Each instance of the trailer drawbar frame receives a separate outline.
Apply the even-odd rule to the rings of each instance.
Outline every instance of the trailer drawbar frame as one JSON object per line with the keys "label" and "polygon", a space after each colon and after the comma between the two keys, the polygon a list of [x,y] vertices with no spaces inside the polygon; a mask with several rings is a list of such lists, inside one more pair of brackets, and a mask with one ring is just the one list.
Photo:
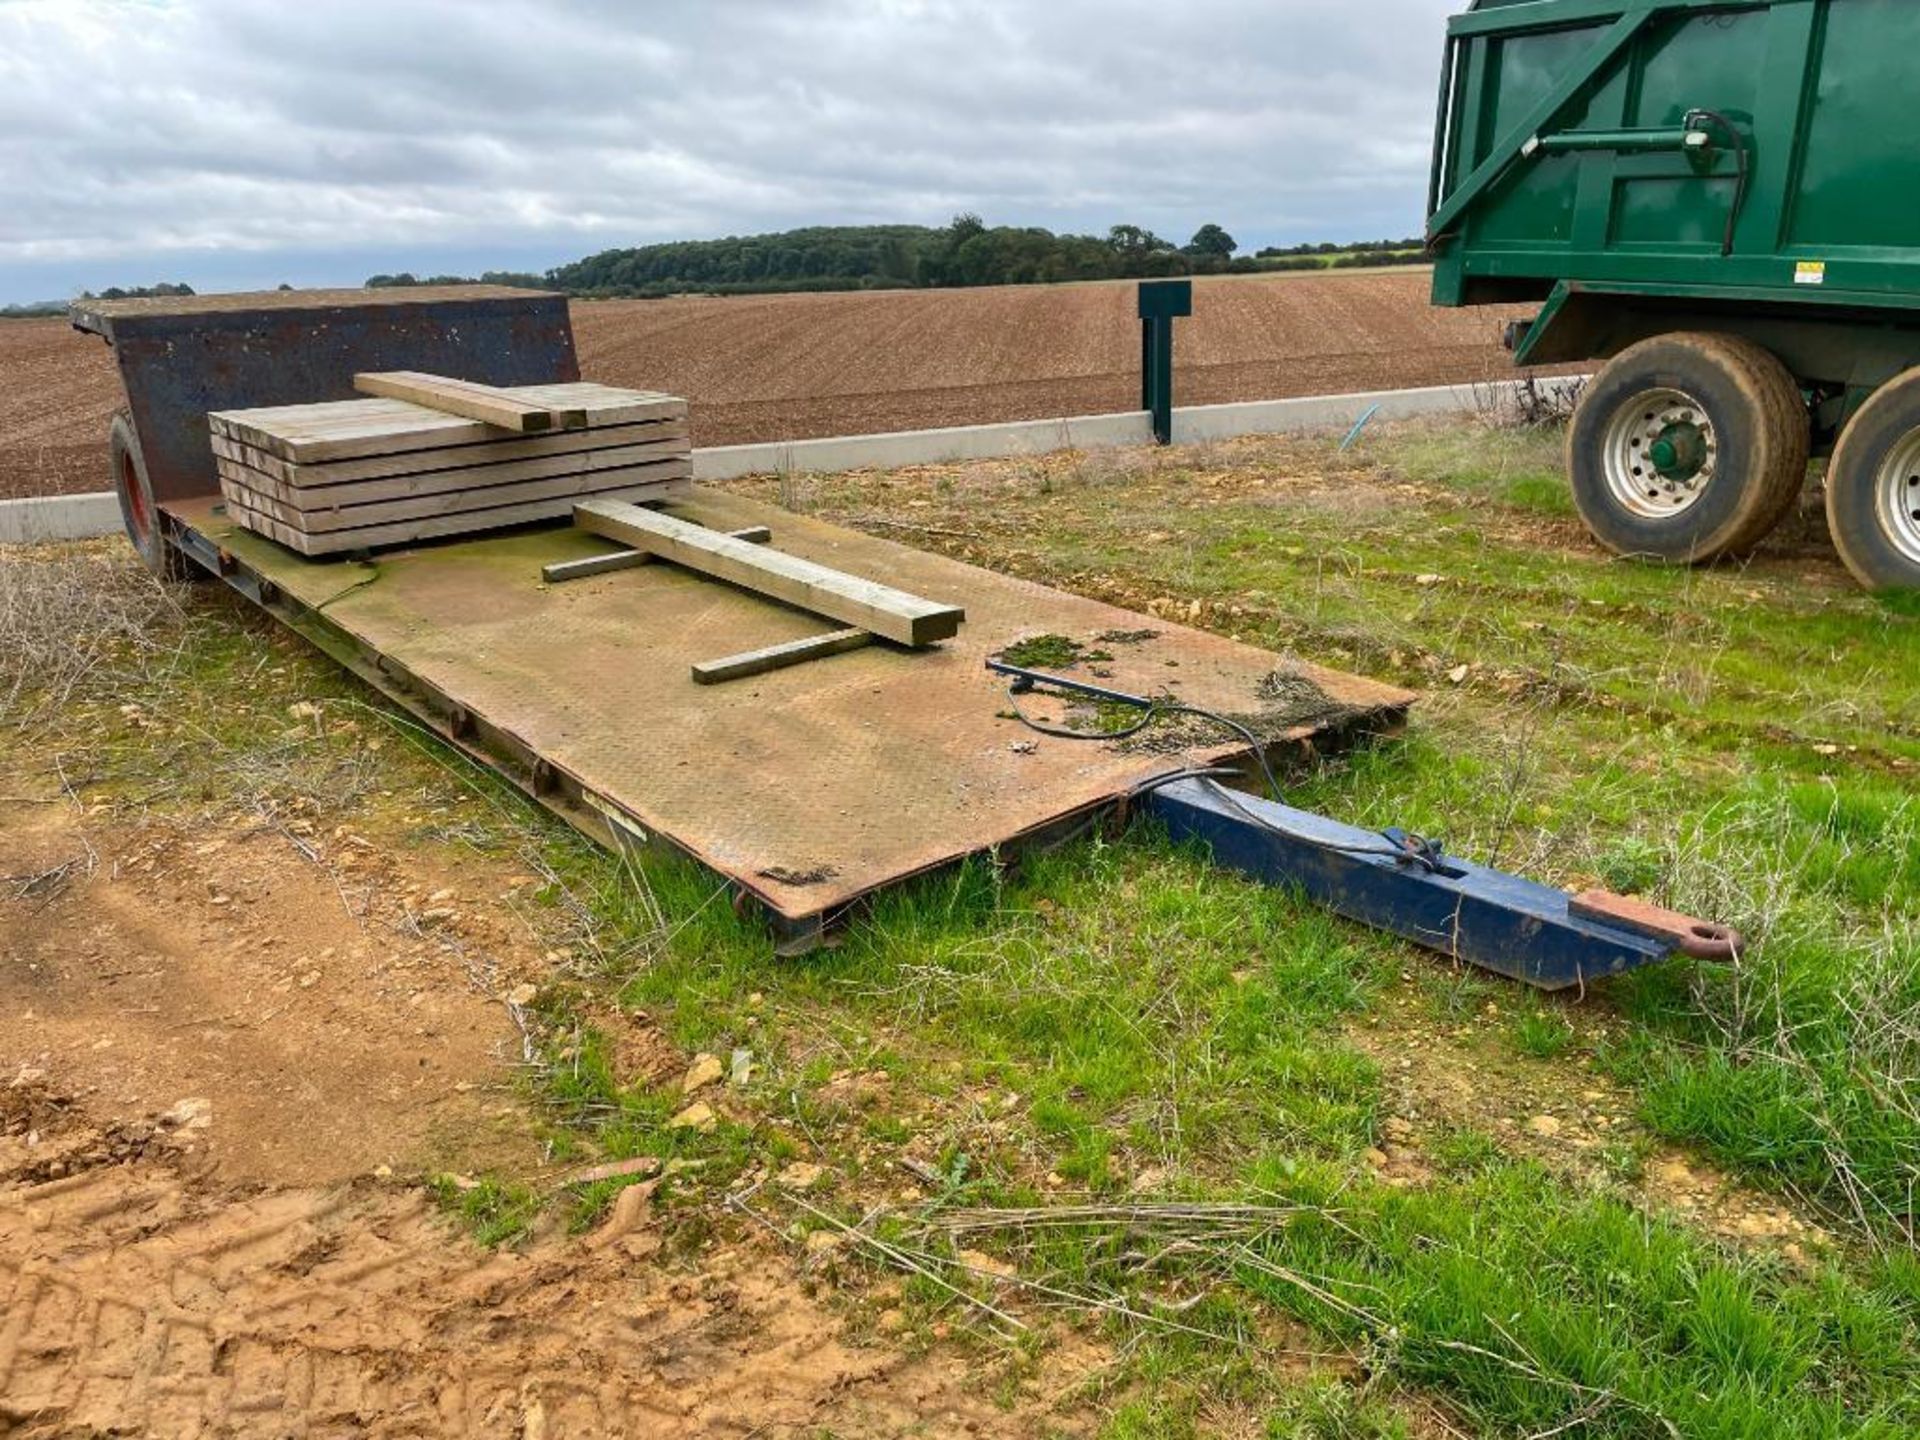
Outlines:
{"label": "trailer drawbar frame", "polygon": [[[1154,819],[1178,842],[1197,842],[1206,848],[1215,864],[1263,883],[1290,889],[1332,912],[1461,961],[1547,991],[1569,990],[1679,955],[1714,961],[1736,961],[1744,944],[1736,930],[1603,890],[1573,893],[1447,854],[1440,844],[1397,828],[1370,830],[1232,788],[1213,773],[1178,771],[1141,789],[1137,811]],[[989,658],[986,668],[1009,679],[1015,696],[1043,689],[1142,711],[1143,728],[1156,712],[1179,713],[1183,706]],[[1074,738],[1111,740],[1110,732],[1088,731]],[[1073,733],[1044,726],[1047,735]]]}

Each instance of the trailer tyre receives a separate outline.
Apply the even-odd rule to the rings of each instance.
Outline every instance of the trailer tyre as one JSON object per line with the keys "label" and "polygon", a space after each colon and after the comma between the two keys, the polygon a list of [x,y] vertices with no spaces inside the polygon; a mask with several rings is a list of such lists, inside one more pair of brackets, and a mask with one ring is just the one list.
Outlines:
{"label": "trailer tyre", "polygon": [[151,571],[163,580],[184,581],[194,578],[194,568],[164,539],[145,464],[130,414],[124,410],[116,412],[109,425],[109,450],[112,478],[127,533],[132,545]]}
{"label": "trailer tyre", "polygon": [[1791,508],[1805,483],[1811,442],[1810,414],[1797,384],[1782,362],[1762,347],[1734,336],[1678,332],[1645,340],[1614,357],[1584,393],[1569,432],[1567,458],[1575,503],[1592,534],[1615,553],[1675,563],[1702,563],[1750,549],[1768,534]]}
{"label": "trailer tyre", "polygon": [[1920,369],[1912,369],[1887,384],[1870,397],[1843,430],[1828,468],[1826,505],[1832,538],[1843,561],[1861,583],[1874,591],[1920,590]]}

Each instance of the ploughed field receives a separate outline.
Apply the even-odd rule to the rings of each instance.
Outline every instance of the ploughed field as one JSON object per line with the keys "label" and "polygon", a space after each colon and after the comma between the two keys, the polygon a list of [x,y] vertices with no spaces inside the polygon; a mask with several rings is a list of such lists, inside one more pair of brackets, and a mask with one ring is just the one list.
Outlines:
{"label": "ploughed field", "polygon": [[[694,441],[701,446],[1119,411],[1138,404],[1138,326],[1130,282],[1060,286],[575,303],[574,322],[584,376],[607,384],[668,390],[692,401]],[[1473,381],[1503,376],[1510,365],[1497,337],[1510,309],[1436,310],[1428,306],[1426,271],[1392,271],[1201,280],[1193,318],[1177,327],[1177,382],[1179,403],[1200,404]],[[54,320],[0,322],[0,498],[106,489],[105,429],[122,396],[107,346]]]}

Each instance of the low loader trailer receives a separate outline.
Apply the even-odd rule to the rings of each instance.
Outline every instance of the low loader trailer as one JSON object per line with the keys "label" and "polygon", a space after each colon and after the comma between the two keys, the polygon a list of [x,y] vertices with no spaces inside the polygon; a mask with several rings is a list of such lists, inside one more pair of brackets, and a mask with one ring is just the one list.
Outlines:
{"label": "low loader trailer", "polygon": [[1433,302],[1448,306],[1538,302],[1538,314],[1507,335],[1519,364],[1604,363],[1580,400],[1567,443],[1574,499],[1592,534],[1615,552],[1689,564],[1746,552],[1763,540],[1800,498],[1812,455],[1826,455],[1825,506],[1839,556],[1868,588],[1920,589],[1920,161],[1909,101],[1920,44],[1920,7],[1905,0],[1478,0],[1448,26],[1429,194],[1427,241],[1434,258]]}
{"label": "low loader trailer", "polygon": [[[1399,728],[1413,695],[798,515],[737,493],[692,486],[655,505],[586,500],[565,518],[315,558],[255,531],[223,505],[208,414],[348,400],[369,375],[466,410],[580,380],[564,298],[535,292],[468,287],[82,303],[73,320],[115,347],[129,405],[112,423],[113,472],[132,544],[162,576],[217,579],[331,655],[441,738],[610,848],[664,845],[709,866],[739,903],[763,910],[783,951],[805,951],[876,891],[974,855],[1000,855],[1141,815],[1254,879],[1295,888],[1345,915],[1544,989],[1570,989],[1678,954],[1727,960],[1740,945],[1733,932],[1623,896],[1569,893],[1472,864],[1417,835],[1352,827],[1284,804],[1279,766]],[[1102,657],[1082,670],[1061,655],[1061,643]]]}

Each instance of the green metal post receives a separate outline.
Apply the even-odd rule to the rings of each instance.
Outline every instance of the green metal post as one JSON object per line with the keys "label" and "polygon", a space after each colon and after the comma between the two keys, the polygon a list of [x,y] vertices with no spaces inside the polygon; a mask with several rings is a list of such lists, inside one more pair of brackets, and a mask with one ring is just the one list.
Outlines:
{"label": "green metal post", "polygon": [[1190,280],[1142,281],[1138,288],[1138,313],[1142,323],[1142,409],[1149,412],[1155,442],[1163,446],[1172,442],[1173,379],[1173,320],[1192,315],[1192,285]]}

